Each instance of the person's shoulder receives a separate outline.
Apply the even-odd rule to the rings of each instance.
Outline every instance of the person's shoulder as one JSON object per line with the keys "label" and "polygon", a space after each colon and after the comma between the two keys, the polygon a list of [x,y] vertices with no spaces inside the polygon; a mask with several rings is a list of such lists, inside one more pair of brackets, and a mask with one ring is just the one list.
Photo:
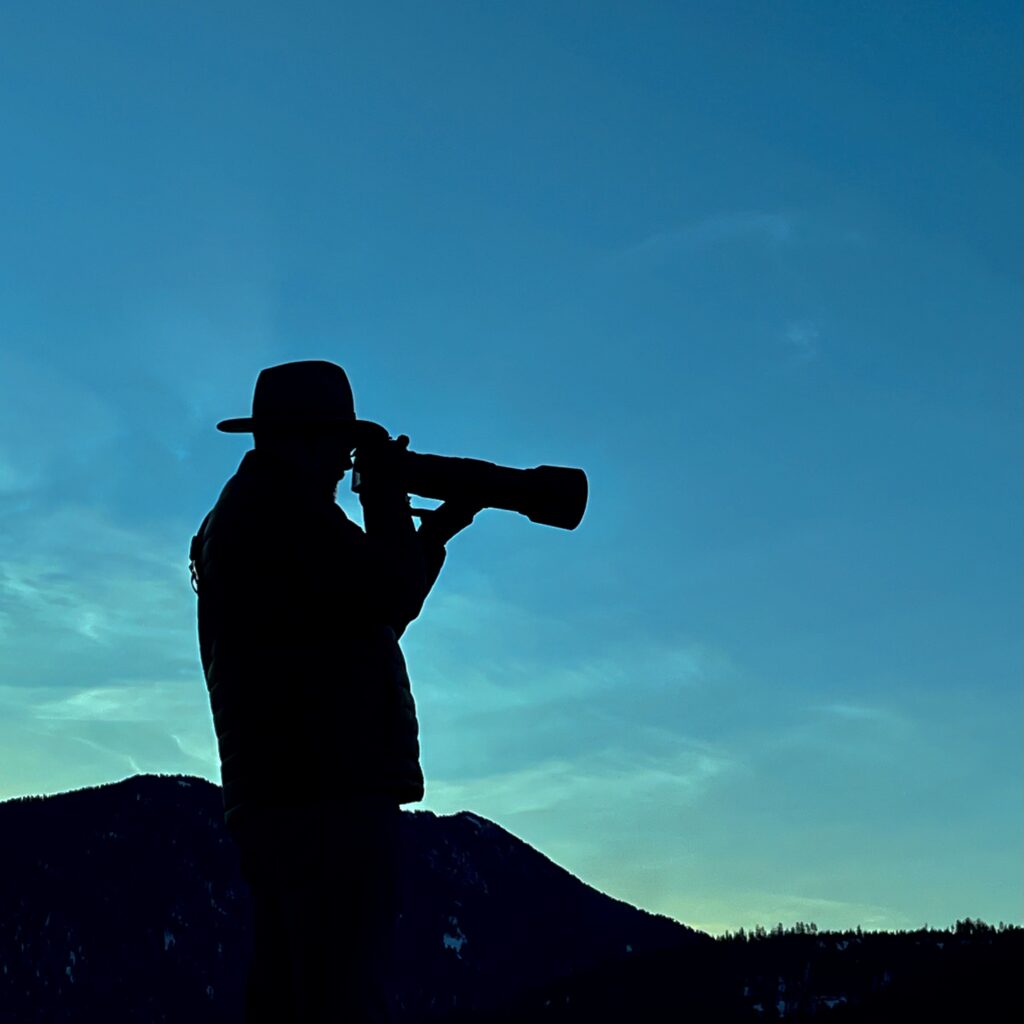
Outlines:
{"label": "person's shoulder", "polygon": [[220,534],[244,530],[279,527],[288,516],[290,503],[286,492],[260,471],[259,466],[244,459],[234,475],[227,480],[210,514],[208,528]]}
{"label": "person's shoulder", "polygon": [[223,518],[229,515],[243,514],[248,509],[256,509],[265,505],[259,480],[253,476],[239,471],[227,480],[222,489],[213,510],[214,518]]}
{"label": "person's shoulder", "polygon": [[232,500],[242,495],[247,491],[260,486],[261,482],[258,463],[250,457],[255,453],[249,451],[243,458],[233,475],[223,485],[217,504]]}

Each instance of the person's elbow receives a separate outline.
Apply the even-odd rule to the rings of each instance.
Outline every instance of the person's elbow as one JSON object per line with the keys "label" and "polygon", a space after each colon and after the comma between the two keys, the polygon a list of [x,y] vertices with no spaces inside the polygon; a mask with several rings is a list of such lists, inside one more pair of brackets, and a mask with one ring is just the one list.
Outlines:
{"label": "person's elbow", "polygon": [[419,616],[425,600],[427,588],[421,580],[393,594],[388,604],[388,620],[392,625],[397,635],[401,636],[407,626]]}

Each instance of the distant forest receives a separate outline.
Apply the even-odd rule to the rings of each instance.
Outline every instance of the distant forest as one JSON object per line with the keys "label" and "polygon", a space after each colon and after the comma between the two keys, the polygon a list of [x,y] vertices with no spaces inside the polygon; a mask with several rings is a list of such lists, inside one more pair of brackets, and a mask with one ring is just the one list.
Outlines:
{"label": "distant forest", "polygon": [[658,1024],[683,1020],[721,1024],[773,1020],[889,1024],[920,1020],[974,1022],[1002,1020],[1017,1002],[1020,966],[1024,961],[1024,927],[967,918],[946,929],[923,928],[911,931],[820,930],[814,922],[731,932],[699,946],[650,954],[602,968],[532,993],[512,1007],[493,1014],[467,1014],[453,1019],[481,1024],[523,1024],[537,1018],[565,1024],[630,1021]]}
{"label": "distant forest", "polygon": [[724,943],[742,943],[796,936],[802,937],[809,936],[849,940],[867,935],[874,936],[886,935],[915,938],[923,942],[930,942],[942,937],[949,939],[960,939],[983,940],[985,936],[1001,935],[1008,932],[1020,932],[1024,926],[1008,924],[1001,921],[996,925],[991,925],[979,919],[968,918],[957,921],[950,929],[932,929],[926,924],[923,928],[914,930],[901,930],[865,931],[860,926],[848,931],[820,930],[814,922],[798,922],[787,928],[780,922],[769,930],[759,925],[748,932],[742,928],[734,932],[726,931],[717,941]]}

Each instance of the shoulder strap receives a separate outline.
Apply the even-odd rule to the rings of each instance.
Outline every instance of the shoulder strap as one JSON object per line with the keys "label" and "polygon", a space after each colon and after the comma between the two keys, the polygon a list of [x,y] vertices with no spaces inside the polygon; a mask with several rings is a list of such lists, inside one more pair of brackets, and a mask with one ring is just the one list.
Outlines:
{"label": "shoulder strap", "polygon": [[194,592],[198,594],[200,582],[200,572],[199,565],[204,531],[212,514],[212,509],[203,520],[198,531],[191,539],[189,551],[189,568],[192,588]]}

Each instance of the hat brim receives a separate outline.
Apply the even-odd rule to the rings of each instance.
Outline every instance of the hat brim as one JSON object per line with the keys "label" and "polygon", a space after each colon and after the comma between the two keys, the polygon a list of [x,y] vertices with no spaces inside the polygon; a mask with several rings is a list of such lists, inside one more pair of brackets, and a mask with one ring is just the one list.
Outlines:
{"label": "hat brim", "polygon": [[372,421],[328,418],[293,419],[240,417],[227,419],[217,423],[217,430],[228,433],[252,433],[256,429],[272,429],[276,426],[306,427],[319,428],[349,435],[356,441],[382,436],[381,432],[387,433],[386,428]]}

